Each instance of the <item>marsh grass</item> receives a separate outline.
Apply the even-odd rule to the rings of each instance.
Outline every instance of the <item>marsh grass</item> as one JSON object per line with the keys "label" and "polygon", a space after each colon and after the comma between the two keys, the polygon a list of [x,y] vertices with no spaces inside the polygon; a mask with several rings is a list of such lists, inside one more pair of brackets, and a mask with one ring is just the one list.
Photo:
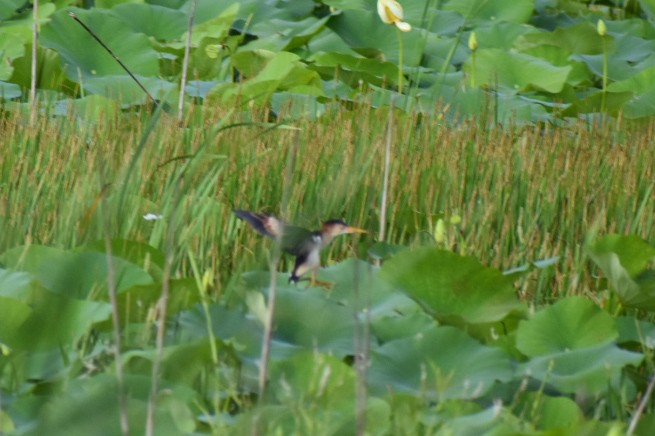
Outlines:
{"label": "marsh grass", "polygon": [[[148,114],[114,113],[90,124],[69,118],[41,116],[32,130],[19,113],[6,113],[0,122],[0,142],[3,146],[0,170],[0,251],[23,244],[42,244],[68,248],[103,239],[102,223],[97,208],[101,196],[106,196],[112,238],[144,241],[162,249],[168,226],[175,225],[174,275],[193,275],[187,253],[194,253],[199,272],[211,271],[216,278],[214,293],[225,294],[244,269],[265,268],[267,244],[252,232],[244,231],[230,211],[235,207],[280,213],[287,157],[297,133],[298,151],[289,194],[288,218],[298,224],[316,228],[322,219],[340,217],[375,234],[378,226],[388,111],[363,105],[355,110],[333,110],[320,119],[270,122],[266,110],[240,113],[192,106],[184,129],[167,113],[155,121]],[[395,244],[428,244],[437,219],[461,216],[462,222],[449,230],[446,245],[462,254],[475,255],[484,263],[503,269],[554,256],[562,258],[556,267],[537,272],[520,282],[520,296],[529,301],[541,302],[563,295],[590,293],[595,277],[590,273],[583,246],[588,231],[628,233],[653,241],[655,147],[652,143],[653,124],[631,128],[621,124],[597,126],[487,128],[474,121],[451,125],[439,117],[411,115],[396,110],[389,183],[386,240]],[[347,238],[340,239],[326,255],[326,263],[346,256],[352,248]],[[180,212],[175,222],[170,220],[178,181]],[[357,248],[363,258],[375,236],[367,236]],[[145,221],[145,213],[163,214],[161,221]]]}

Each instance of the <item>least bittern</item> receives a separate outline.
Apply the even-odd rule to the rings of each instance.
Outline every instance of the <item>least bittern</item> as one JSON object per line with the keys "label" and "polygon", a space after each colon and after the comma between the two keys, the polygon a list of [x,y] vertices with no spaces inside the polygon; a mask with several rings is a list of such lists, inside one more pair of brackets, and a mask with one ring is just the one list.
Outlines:
{"label": "least bittern", "polygon": [[254,230],[263,235],[275,239],[279,239],[282,250],[296,257],[295,264],[289,279],[289,283],[297,283],[303,275],[311,271],[310,285],[330,286],[330,284],[317,281],[315,275],[317,270],[320,266],[320,251],[329,244],[335,237],[343,234],[360,233],[367,233],[362,229],[348,226],[342,219],[332,219],[324,222],[320,230],[314,231],[287,224],[274,216],[242,210],[235,209],[234,212],[237,217],[247,222]]}

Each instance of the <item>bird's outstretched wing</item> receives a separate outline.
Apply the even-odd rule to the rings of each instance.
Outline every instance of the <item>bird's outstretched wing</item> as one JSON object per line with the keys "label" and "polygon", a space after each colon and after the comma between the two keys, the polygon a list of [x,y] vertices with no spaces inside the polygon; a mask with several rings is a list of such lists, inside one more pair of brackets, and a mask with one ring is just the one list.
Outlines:
{"label": "bird's outstretched wing", "polygon": [[284,251],[294,255],[301,253],[308,243],[311,243],[313,234],[310,230],[288,224],[276,217],[270,215],[248,211],[235,209],[234,212],[237,217],[245,221],[256,231],[260,234],[275,239],[281,236],[281,247]]}
{"label": "bird's outstretched wing", "polygon": [[274,239],[281,235],[285,224],[279,219],[273,216],[244,210],[234,209],[234,212],[237,217],[245,221],[256,231],[260,234]]}

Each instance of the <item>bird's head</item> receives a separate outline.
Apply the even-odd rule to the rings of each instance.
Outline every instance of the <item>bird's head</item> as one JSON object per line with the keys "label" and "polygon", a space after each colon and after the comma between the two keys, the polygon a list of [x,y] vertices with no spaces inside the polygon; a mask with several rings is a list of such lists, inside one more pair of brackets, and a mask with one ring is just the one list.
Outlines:
{"label": "bird's head", "polygon": [[343,234],[360,233],[367,233],[367,231],[363,229],[347,225],[343,220],[337,219],[332,219],[327,221],[323,222],[322,229],[322,234],[324,238],[331,239],[335,237]]}

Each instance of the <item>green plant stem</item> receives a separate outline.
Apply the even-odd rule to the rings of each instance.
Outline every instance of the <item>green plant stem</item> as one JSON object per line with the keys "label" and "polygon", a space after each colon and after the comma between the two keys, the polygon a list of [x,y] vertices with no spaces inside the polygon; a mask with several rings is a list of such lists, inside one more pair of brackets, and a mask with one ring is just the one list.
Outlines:
{"label": "green plant stem", "polygon": [[397,33],[399,42],[399,63],[398,68],[399,66],[398,87],[398,93],[402,95],[403,89],[403,66],[404,62],[403,55],[403,49],[402,32],[400,29],[396,28]]}
{"label": "green plant stem", "polygon": [[30,95],[31,112],[30,115],[30,126],[34,126],[36,118],[37,112],[36,89],[37,73],[37,66],[38,32],[39,27],[38,18],[38,8],[39,2],[35,0],[33,2],[33,21],[34,19],[33,28],[32,42],[31,65]]}
{"label": "green plant stem", "polygon": [[183,128],[183,114],[184,100],[187,78],[190,53],[190,48],[192,37],[193,23],[195,15],[197,0],[192,0],[190,13],[189,14],[187,30],[187,37],[185,43],[185,47],[182,74],[180,86],[180,94],[178,104],[178,125]]}
{"label": "green plant stem", "polygon": [[[129,425],[127,400],[124,387],[124,379],[121,350],[122,349],[121,340],[120,317],[119,312],[117,292],[117,282],[113,259],[111,237],[109,228],[110,224],[106,199],[106,191],[103,187],[100,195],[101,211],[107,266],[107,284],[109,297],[112,310],[112,327],[114,346],[113,345],[119,411],[120,425],[122,434],[126,436],[130,434]],[[100,173],[102,180],[105,176],[103,169]]]}
{"label": "green plant stem", "polygon": [[170,294],[170,284],[172,273],[174,255],[176,230],[175,221],[175,216],[177,212],[180,199],[180,188],[181,183],[179,180],[174,193],[173,206],[170,213],[168,227],[165,252],[165,262],[163,272],[161,294],[156,306],[157,310],[157,323],[155,357],[152,365],[151,382],[151,388],[148,402],[145,433],[148,436],[153,436],[155,433],[155,411],[157,399],[159,392],[160,370],[163,357],[163,353],[168,305]]}
{"label": "green plant stem", "polygon": [[[281,237],[277,237],[273,253],[270,260],[270,280],[268,292],[268,302],[262,342],[262,348],[261,352],[258,383],[259,403],[263,404],[268,378],[268,370],[273,330],[273,320],[275,312],[276,294],[277,266],[282,255],[281,242]],[[293,137],[292,144],[287,159],[287,168],[282,195],[282,205],[281,212],[286,215],[290,197],[291,184],[293,179],[299,141],[299,133],[296,131]],[[258,424],[255,424],[254,429],[258,430]]]}
{"label": "green plant stem", "polygon": [[[389,113],[386,132],[386,141],[384,162],[383,179],[382,191],[381,195],[380,214],[379,231],[378,238],[380,242],[384,242],[386,235],[386,225],[387,202],[389,187],[390,159],[392,142],[393,123],[394,103],[393,98],[392,98],[389,109]],[[376,262],[379,266],[379,258]]]}
{"label": "green plant stem", "polygon": [[603,76],[602,93],[601,108],[601,112],[605,113],[606,109],[606,100],[608,80],[608,62],[607,47],[606,36],[602,36],[603,54]]}

